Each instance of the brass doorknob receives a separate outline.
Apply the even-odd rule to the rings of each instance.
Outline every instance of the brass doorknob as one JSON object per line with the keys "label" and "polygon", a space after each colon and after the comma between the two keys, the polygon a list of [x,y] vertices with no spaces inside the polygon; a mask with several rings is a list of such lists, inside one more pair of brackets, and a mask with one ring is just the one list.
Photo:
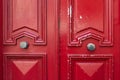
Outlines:
{"label": "brass doorknob", "polygon": [[23,41],[21,42],[20,43],[20,48],[24,49],[28,48],[28,44],[29,46],[28,42],[24,41]]}
{"label": "brass doorknob", "polygon": [[89,51],[93,51],[97,48],[96,47],[94,43],[89,43],[88,42],[87,47]]}

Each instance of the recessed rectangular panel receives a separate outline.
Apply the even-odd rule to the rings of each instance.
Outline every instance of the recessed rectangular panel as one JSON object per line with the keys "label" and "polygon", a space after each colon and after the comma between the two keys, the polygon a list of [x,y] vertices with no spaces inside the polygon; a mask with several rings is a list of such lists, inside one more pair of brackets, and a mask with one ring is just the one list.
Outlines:
{"label": "recessed rectangular panel", "polygon": [[4,0],[3,3],[4,3],[3,6],[3,21],[4,19],[3,24],[4,24],[3,31],[4,35],[3,33],[3,39],[4,39],[3,41],[5,45],[15,45],[17,44],[17,40],[23,37],[27,37],[33,40],[33,44],[36,45],[46,45],[46,26],[47,12],[46,14],[47,7],[46,2],[47,4],[46,0]]}
{"label": "recessed rectangular panel", "polygon": [[104,17],[103,19],[104,14],[103,16],[104,6],[104,1],[106,0],[90,0],[88,3],[88,0],[74,0],[72,4],[73,4],[73,11],[74,25],[74,32],[76,33],[82,30],[90,27],[98,30],[99,31],[103,31],[103,21]]}
{"label": "recessed rectangular panel", "polygon": [[68,66],[68,75],[69,73],[68,77],[71,78],[67,80],[84,80],[82,79],[89,80],[110,80],[108,79],[112,80],[112,69],[113,71],[112,64],[112,56],[110,55],[96,55],[92,56],[88,55],[84,55],[84,56],[80,54],[81,55],[69,55],[68,58],[69,59]]}
{"label": "recessed rectangular panel", "polygon": [[91,38],[99,41],[99,45],[102,46],[112,46],[113,44],[113,12],[112,14],[113,10],[113,0],[88,0],[90,1],[86,0],[71,0],[69,1],[68,10],[68,17],[69,15],[68,19],[69,33],[68,32],[69,36],[69,46],[81,46],[84,41],[89,38]]}
{"label": "recessed rectangular panel", "polygon": [[10,0],[12,1],[12,5],[10,6],[12,6],[13,14],[12,13],[13,17],[13,30],[15,30],[25,26],[35,30],[37,31],[37,10],[38,2],[37,1],[39,0]]}
{"label": "recessed rectangular panel", "polygon": [[46,80],[47,75],[46,70],[46,57],[43,53],[43,55],[5,55],[4,64],[5,68],[4,69],[4,74],[5,72],[4,76],[5,80],[19,80],[17,79],[22,80]]}

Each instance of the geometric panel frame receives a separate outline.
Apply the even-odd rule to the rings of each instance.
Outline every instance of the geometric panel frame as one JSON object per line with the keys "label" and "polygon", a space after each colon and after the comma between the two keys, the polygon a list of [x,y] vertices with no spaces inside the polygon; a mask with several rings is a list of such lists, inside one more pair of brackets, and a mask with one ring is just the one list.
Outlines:
{"label": "geometric panel frame", "polygon": [[17,44],[17,40],[23,37],[27,37],[33,40],[33,45],[46,45],[47,41],[46,43],[46,29],[47,25],[46,24],[47,14],[46,10],[47,12],[46,0],[30,0],[32,1],[26,0],[4,0],[3,3],[3,27],[4,25],[3,30],[3,44],[6,45],[15,45]]}
{"label": "geometric panel frame", "polygon": [[[19,77],[19,80],[27,79],[28,80],[28,79],[31,80],[35,79],[36,80],[47,80],[47,69],[45,68],[47,68],[46,64],[47,66],[46,58],[46,54],[42,54],[26,55],[10,54],[5,54],[4,57],[4,80],[18,80]],[[30,77],[31,76],[33,77]]]}
{"label": "geometric panel frame", "polygon": [[68,62],[67,64],[68,68],[67,72],[68,76],[68,79],[66,80],[83,80],[81,79],[90,80],[113,80],[113,56],[110,54],[90,54],[92,55],[86,54],[69,54],[68,57]]}
{"label": "geometric panel frame", "polygon": [[[68,46],[82,46],[83,42],[88,39],[91,38],[99,41],[99,46],[113,46],[113,12],[112,14],[113,10],[113,0],[99,0],[95,1],[93,0],[89,3],[86,2],[88,1],[82,0],[72,0],[68,1],[68,19],[67,17],[69,29],[68,37],[69,35],[68,40]],[[98,23],[99,21],[103,23],[100,25],[96,24],[96,22],[97,21],[92,18],[95,17],[95,19],[97,19]],[[92,12],[94,11],[98,10],[96,11],[100,13],[94,13]],[[99,8],[101,9],[95,9],[95,4],[97,8]],[[101,3],[97,5],[96,4],[97,2]],[[92,11],[88,10],[90,9],[94,10]],[[99,14],[102,15],[98,17],[98,15]],[[96,25],[89,25],[91,24],[95,24]],[[89,7],[94,6],[91,8]],[[97,16],[95,16],[96,14],[97,14]],[[84,15],[83,17],[81,16]],[[101,10],[102,8],[102,12]],[[102,27],[102,31],[101,29]],[[77,14],[78,13],[80,14]]]}

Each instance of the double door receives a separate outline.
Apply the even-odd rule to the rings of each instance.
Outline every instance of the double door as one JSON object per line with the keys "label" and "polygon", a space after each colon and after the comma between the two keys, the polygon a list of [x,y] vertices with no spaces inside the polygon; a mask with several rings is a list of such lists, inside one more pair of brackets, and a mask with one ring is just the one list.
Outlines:
{"label": "double door", "polygon": [[0,18],[0,25],[1,23],[0,32],[0,70],[1,77],[0,75],[1,80],[119,80],[120,68],[120,44],[120,25],[119,4],[120,4],[119,0],[62,0],[0,0],[0,11],[1,9]]}

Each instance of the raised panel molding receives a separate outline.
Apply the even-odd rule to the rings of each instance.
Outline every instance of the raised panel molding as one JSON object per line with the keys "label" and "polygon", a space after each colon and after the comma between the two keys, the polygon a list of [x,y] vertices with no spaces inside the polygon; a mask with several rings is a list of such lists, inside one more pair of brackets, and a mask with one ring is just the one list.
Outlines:
{"label": "raised panel molding", "polygon": [[[26,55],[10,54],[5,54],[4,57],[4,80],[14,80],[12,79],[16,80],[20,79],[21,80],[25,79],[30,80],[34,80],[32,79],[39,80],[47,80],[47,65],[46,67],[47,63],[46,58],[46,54],[42,54]],[[31,76],[33,77],[30,77]]]}
{"label": "raised panel molding", "polygon": [[68,73],[67,72],[68,76],[68,80],[80,80],[84,79],[89,80],[87,79],[92,80],[113,80],[113,65],[114,67],[113,62],[113,55],[109,54],[90,54],[92,55],[88,54],[68,54],[68,62],[67,67],[68,65],[68,71],[67,69]]}
{"label": "raised panel molding", "polygon": [[46,9],[47,11],[46,7],[47,8],[46,2],[47,4],[46,0],[4,0],[3,9],[4,10],[3,13],[4,17],[3,15],[3,33],[4,41],[3,39],[4,43],[2,44],[7,45],[13,45],[17,44],[17,40],[22,37],[28,37],[32,39],[33,40],[33,44],[36,45],[46,45],[46,20],[47,16]]}
{"label": "raised panel molding", "polygon": [[88,1],[84,0],[69,0],[68,10],[68,14],[69,18],[68,17],[69,31],[69,39],[68,46],[81,46],[84,41],[85,40],[91,38],[99,41],[99,45],[102,46],[113,46],[113,0],[91,0],[88,5]]}

